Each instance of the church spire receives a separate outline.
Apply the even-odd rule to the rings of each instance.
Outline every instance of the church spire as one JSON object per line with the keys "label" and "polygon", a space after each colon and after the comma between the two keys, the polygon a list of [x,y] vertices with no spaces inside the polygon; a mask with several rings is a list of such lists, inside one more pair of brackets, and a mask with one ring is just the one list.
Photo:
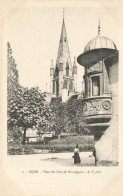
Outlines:
{"label": "church spire", "polygon": [[[73,90],[73,83],[74,77],[72,71],[73,73],[73,69],[72,67],[70,55],[68,42],[66,30],[65,26],[64,13],[64,8],[63,11],[63,16],[61,32],[60,36],[59,45],[56,62],[54,73],[52,80],[53,87],[51,88],[53,89],[52,91],[56,96],[57,97],[61,95],[63,103],[71,94],[72,96]],[[74,75],[76,75],[75,73]]]}
{"label": "church spire", "polygon": [[59,64],[62,64],[62,69],[65,75],[65,71],[67,59],[68,59],[69,66],[71,69],[72,71],[72,66],[71,62],[69,49],[67,35],[65,26],[64,13],[64,9],[63,12],[63,19],[61,33],[60,38],[58,51],[57,55],[56,66],[60,67],[59,66]]}

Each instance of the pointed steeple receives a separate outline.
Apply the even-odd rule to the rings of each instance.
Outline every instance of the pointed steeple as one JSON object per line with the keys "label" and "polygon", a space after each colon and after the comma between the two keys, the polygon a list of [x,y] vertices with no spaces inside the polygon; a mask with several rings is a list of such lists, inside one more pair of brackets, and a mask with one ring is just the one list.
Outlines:
{"label": "pointed steeple", "polygon": [[73,91],[73,84],[75,79],[75,88],[76,86],[76,74],[73,75],[73,70],[71,62],[70,53],[68,43],[67,35],[65,26],[64,13],[64,9],[63,11],[63,16],[62,27],[60,37],[59,45],[56,62],[54,73],[52,80],[53,86],[53,91],[52,91],[57,97],[60,96],[62,97],[62,101],[65,101],[68,97],[72,95]]}
{"label": "pointed steeple", "polygon": [[[59,64],[63,64],[63,69],[62,69],[65,75],[65,73],[66,63],[68,59],[68,61],[70,69],[71,71],[72,69],[72,67],[71,62],[69,49],[67,35],[65,25],[64,17],[63,15],[63,19],[61,32],[58,51],[56,63],[56,67],[57,65],[59,68]],[[72,76],[72,73],[69,74]]]}

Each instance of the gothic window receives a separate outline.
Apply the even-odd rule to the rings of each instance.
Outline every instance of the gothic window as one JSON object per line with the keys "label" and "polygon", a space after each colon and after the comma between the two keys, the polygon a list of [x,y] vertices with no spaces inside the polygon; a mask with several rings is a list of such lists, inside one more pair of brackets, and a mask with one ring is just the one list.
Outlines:
{"label": "gothic window", "polygon": [[66,68],[66,75],[69,76],[69,68]]}
{"label": "gothic window", "polygon": [[74,83],[70,82],[69,89],[71,92],[73,89],[73,84]]}
{"label": "gothic window", "polygon": [[55,73],[56,78],[59,74],[58,66],[57,68],[56,66]]}
{"label": "gothic window", "polygon": [[66,41],[66,36],[64,39],[65,43]]}
{"label": "gothic window", "polygon": [[65,79],[64,82],[63,88],[66,89],[67,89],[67,81]]}
{"label": "gothic window", "polygon": [[55,94],[55,82],[53,82],[53,94]]}
{"label": "gothic window", "polygon": [[12,49],[10,49],[10,54],[12,54]]}
{"label": "gothic window", "polygon": [[56,95],[58,98],[59,92],[59,83],[57,79],[56,84]]}
{"label": "gothic window", "polygon": [[66,65],[66,75],[69,76],[69,62],[67,60]]}
{"label": "gothic window", "polygon": [[100,77],[98,76],[94,76],[96,77],[92,77],[92,96],[99,96],[100,94]]}
{"label": "gothic window", "polygon": [[59,65],[59,70],[62,71],[63,69],[63,64],[61,62]]}

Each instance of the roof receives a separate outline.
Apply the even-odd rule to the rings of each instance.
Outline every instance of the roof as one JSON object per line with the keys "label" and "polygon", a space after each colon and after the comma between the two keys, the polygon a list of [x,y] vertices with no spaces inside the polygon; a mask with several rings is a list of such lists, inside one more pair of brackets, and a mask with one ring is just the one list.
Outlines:
{"label": "roof", "polygon": [[106,37],[98,35],[97,37],[89,41],[86,45],[84,51],[85,52],[96,49],[104,48],[108,49],[106,48],[110,49],[114,49],[117,50],[117,48],[114,42],[110,39]]}
{"label": "roof", "polygon": [[97,37],[89,41],[86,45],[84,49],[84,52],[78,56],[77,60],[80,65],[85,66],[86,66],[90,64],[94,64],[100,61],[101,60],[105,59],[112,55],[113,55],[117,52],[117,48],[114,42],[110,39],[106,37],[100,35],[100,21],[99,24],[98,29],[98,33]]}

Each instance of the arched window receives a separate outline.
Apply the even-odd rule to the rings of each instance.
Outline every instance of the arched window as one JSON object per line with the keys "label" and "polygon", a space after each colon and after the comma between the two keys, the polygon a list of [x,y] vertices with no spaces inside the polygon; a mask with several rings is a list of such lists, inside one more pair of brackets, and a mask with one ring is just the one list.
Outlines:
{"label": "arched window", "polygon": [[69,68],[66,68],[66,75],[69,76]]}
{"label": "arched window", "polygon": [[66,66],[66,75],[69,76],[69,63],[67,59]]}
{"label": "arched window", "polygon": [[72,91],[73,89],[73,85],[72,80],[69,85],[69,90]]}
{"label": "arched window", "polygon": [[56,84],[56,95],[58,98],[59,92],[59,81],[57,79]]}
{"label": "arched window", "polygon": [[66,89],[67,89],[67,81],[65,79],[64,82],[63,88]]}
{"label": "arched window", "polygon": [[53,94],[55,94],[55,82],[53,82]]}
{"label": "arched window", "polygon": [[100,94],[100,80],[99,76],[94,76],[96,77],[92,77],[92,96],[99,96]]}
{"label": "arched window", "polygon": [[56,78],[59,74],[58,66],[57,68],[56,66],[55,73]]}

